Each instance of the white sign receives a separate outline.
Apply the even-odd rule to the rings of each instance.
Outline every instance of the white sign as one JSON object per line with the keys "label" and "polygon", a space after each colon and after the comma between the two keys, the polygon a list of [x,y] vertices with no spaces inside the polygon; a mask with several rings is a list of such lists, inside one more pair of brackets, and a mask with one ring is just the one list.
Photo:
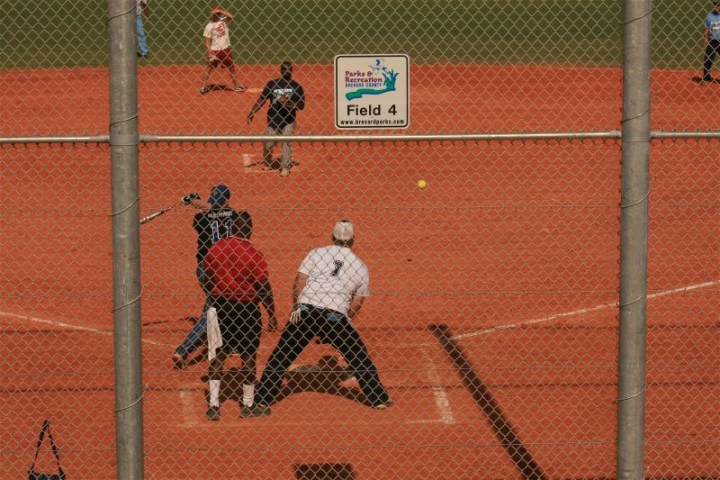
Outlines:
{"label": "white sign", "polygon": [[400,54],[391,55],[339,55],[335,57],[335,124],[338,129],[376,129],[407,128],[409,124],[409,56]]}

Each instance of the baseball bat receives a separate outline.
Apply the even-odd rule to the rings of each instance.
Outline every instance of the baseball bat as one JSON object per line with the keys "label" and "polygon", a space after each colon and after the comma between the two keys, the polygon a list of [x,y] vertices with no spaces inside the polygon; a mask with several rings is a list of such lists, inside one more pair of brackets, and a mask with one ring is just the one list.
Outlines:
{"label": "baseball bat", "polygon": [[140,221],[141,225],[151,221],[162,215],[167,212],[172,210],[176,208],[179,204],[171,206],[162,208],[141,218]]}

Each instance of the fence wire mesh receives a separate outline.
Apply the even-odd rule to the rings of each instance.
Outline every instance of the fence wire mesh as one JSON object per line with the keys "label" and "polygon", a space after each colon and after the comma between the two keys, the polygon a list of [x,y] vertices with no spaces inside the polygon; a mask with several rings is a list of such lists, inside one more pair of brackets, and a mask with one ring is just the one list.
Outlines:
{"label": "fence wire mesh", "polygon": [[[147,478],[249,477],[274,479],[451,478],[615,478],[621,162],[622,142],[611,134],[622,127],[622,2],[610,1],[230,1],[221,6],[235,16],[228,26],[238,79],[248,91],[236,92],[229,72],[219,68],[203,83],[208,57],[202,37],[214,3],[150,0],[145,30],[150,53],[138,60],[140,210],[143,216],[169,206],[174,208],[141,226],[144,471]],[[75,138],[108,134],[109,100],[107,2],[53,1],[0,3],[0,117],[0,167],[2,171],[0,336],[6,351],[0,359],[0,471],[9,478],[24,476],[32,465],[42,422],[47,419],[68,478],[114,478],[116,466],[110,146]],[[346,360],[331,345],[312,342],[292,364],[271,416],[240,418],[246,369],[236,355],[226,360],[220,388],[220,421],[208,421],[209,365],[203,345],[176,365],[171,356],[200,319],[205,297],[196,277],[196,206],[180,204],[181,196],[197,191],[204,202],[218,183],[229,186],[232,206],[253,214],[253,243],[266,257],[282,332],[289,320],[295,274],[308,251],[330,243],[334,224],[345,217],[355,223],[355,252],[369,266],[371,293],[354,323],[394,404],[384,411],[371,408]],[[720,479],[720,381],[718,136],[652,141],[648,260],[645,477]],[[702,23],[713,7],[710,2],[654,1],[651,129],[678,137],[719,131],[720,84],[700,84],[703,60]],[[335,141],[335,101],[333,59],[340,54],[406,54],[410,59],[410,125],[395,132],[419,137],[394,141]],[[278,77],[284,60],[294,62],[294,78],[304,87],[307,107],[298,113],[294,135],[325,137],[294,142],[290,176],[279,177],[279,146],[268,166],[262,159],[262,143],[240,137],[265,134],[265,105],[250,124],[246,119],[267,81]],[[528,135],[523,141],[425,140],[420,135],[490,134]],[[281,333],[262,333],[256,372],[261,375]],[[56,470],[52,449],[44,442],[34,470]],[[561,133],[607,133],[607,139],[561,139]],[[178,136],[178,141],[152,142],[152,135]],[[557,139],[533,140],[533,133],[556,134]],[[189,135],[207,137],[202,141],[182,142]],[[239,137],[233,141],[213,141],[219,135]]]}

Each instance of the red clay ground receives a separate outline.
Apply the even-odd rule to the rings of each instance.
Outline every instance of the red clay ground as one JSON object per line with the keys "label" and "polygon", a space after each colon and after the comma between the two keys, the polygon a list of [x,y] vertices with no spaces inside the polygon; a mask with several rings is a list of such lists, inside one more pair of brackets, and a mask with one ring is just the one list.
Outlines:
{"label": "red clay ground", "polygon": [[[179,372],[169,369],[168,356],[190,325],[177,319],[197,313],[202,300],[194,276],[194,238],[187,209],[168,214],[141,228],[143,298],[145,469],[147,478],[230,476],[250,472],[253,478],[294,478],[293,464],[350,463],[356,478],[520,478],[520,470],[500,444],[494,426],[468,391],[429,326],[447,323],[508,422],[548,478],[598,478],[614,476],[617,284],[620,148],[615,141],[520,142],[295,145],[299,165],[285,182],[273,173],[250,173],[241,162],[243,152],[257,157],[259,145],[213,144],[140,146],[141,214],[177,202],[181,195],[225,180],[235,193],[234,204],[252,210],[256,224],[255,241],[268,256],[282,318],[287,313],[292,275],[306,251],[327,241],[329,227],[339,218],[349,216],[358,226],[358,250],[372,270],[373,294],[357,323],[397,406],[377,413],[335,390],[297,392],[277,404],[269,418],[238,420],[236,403],[227,402],[219,425],[204,420],[206,362]],[[2,214],[2,264],[0,318],[5,353],[0,359],[0,401],[6,406],[0,434],[0,469],[15,478],[26,473],[42,418],[51,418],[70,478],[111,478],[115,474],[109,151],[108,146],[1,146],[3,191],[23,202],[22,216],[5,207]],[[654,143],[651,207],[650,290],[649,306],[648,475],[720,476],[717,450],[720,392],[717,365],[718,280],[717,142]],[[620,71],[514,67],[510,69],[443,65],[412,68],[411,133],[608,131],[620,129]],[[244,121],[262,83],[276,74],[275,66],[242,69],[252,93],[215,92],[198,95],[199,68],[142,67],[139,72],[140,128],[143,134],[261,134],[263,115],[250,127]],[[6,94],[0,106],[4,136],[107,134],[107,72],[88,70],[1,73]],[[689,72],[659,72],[653,75],[653,128],[663,130],[718,130],[703,113],[705,105],[717,101],[720,89],[692,84]],[[308,88],[309,108],[300,115],[299,134],[334,134],[331,68],[326,65],[299,66],[296,77]],[[279,335],[265,336],[260,357],[263,364]],[[318,345],[299,360],[308,364],[329,350]],[[429,181],[425,191],[414,187],[419,177]],[[51,457],[44,451],[41,466],[51,468]]]}

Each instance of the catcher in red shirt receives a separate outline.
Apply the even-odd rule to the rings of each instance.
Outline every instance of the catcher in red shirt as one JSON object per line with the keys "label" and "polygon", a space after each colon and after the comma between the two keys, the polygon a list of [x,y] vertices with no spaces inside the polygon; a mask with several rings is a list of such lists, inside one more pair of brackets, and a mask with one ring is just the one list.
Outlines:
{"label": "catcher in red shirt", "polygon": [[262,331],[262,325],[260,303],[266,309],[268,316],[268,331],[276,331],[278,324],[275,309],[274,298],[268,272],[268,267],[263,255],[251,242],[252,220],[248,211],[241,211],[233,224],[232,236],[220,240],[210,248],[204,258],[204,267],[214,307],[208,311],[208,353],[210,361],[209,372],[209,408],[206,415],[210,421],[219,420],[220,402],[220,387],[224,363],[230,353],[238,353],[248,374],[243,381],[243,391],[241,411],[252,407],[256,377],[256,359]]}

